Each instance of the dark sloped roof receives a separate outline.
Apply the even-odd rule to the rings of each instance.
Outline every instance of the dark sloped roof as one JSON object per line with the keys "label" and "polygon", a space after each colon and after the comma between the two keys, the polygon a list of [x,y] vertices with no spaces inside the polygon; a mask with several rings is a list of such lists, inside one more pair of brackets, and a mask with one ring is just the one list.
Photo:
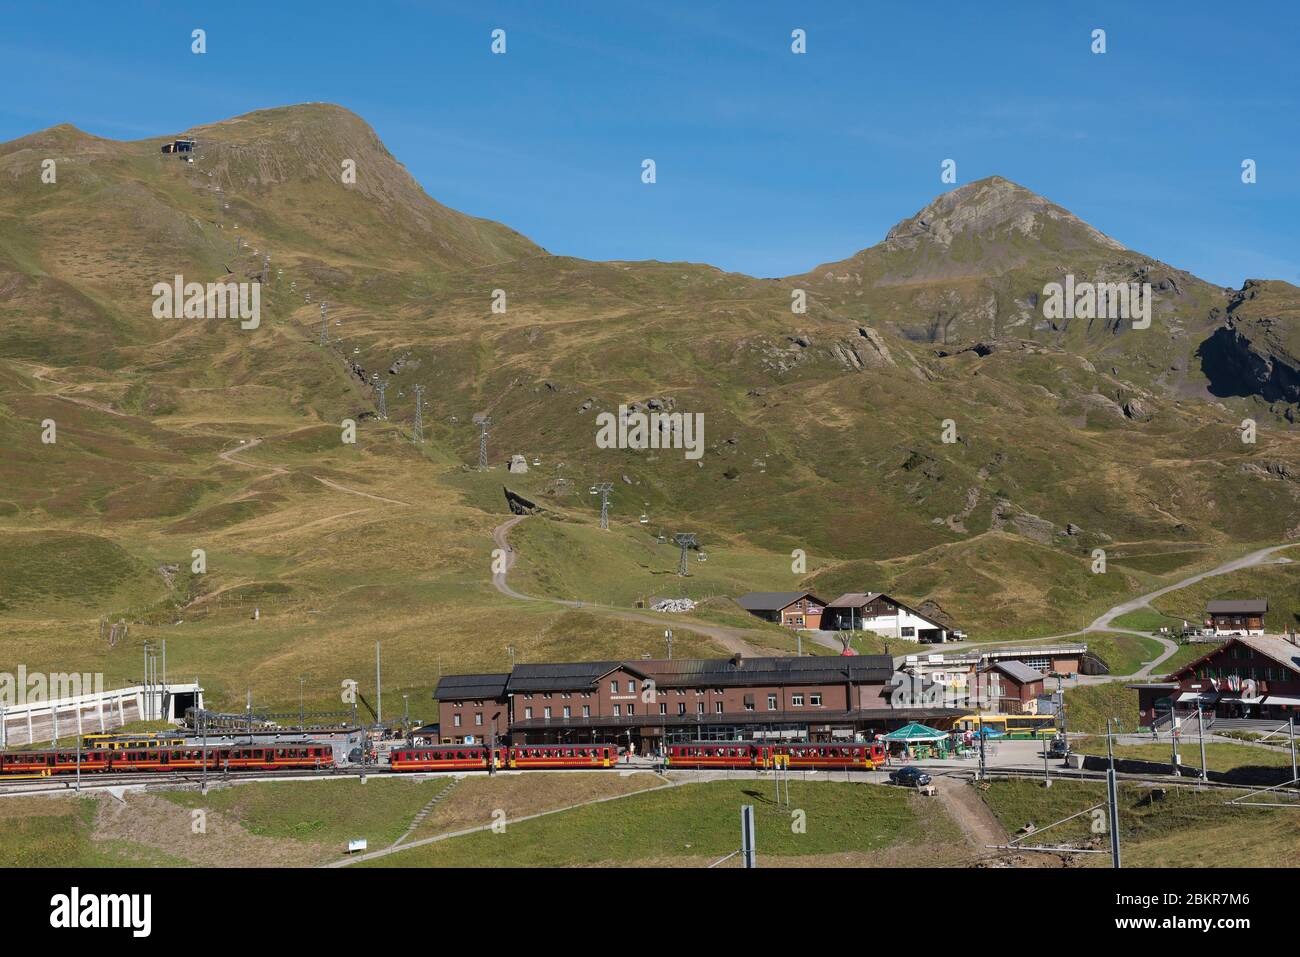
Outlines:
{"label": "dark sloped roof", "polygon": [[440,700],[502,698],[505,694],[593,689],[599,679],[616,670],[652,679],[661,687],[709,685],[719,687],[733,687],[800,684],[887,683],[893,674],[892,658],[884,655],[860,655],[850,657],[828,656],[651,660],[517,664],[510,675],[449,675],[442,678],[434,695]]}
{"label": "dark sloped roof", "polygon": [[811,597],[821,605],[826,603],[808,591],[782,591],[780,592],[751,592],[741,596],[737,599],[737,603],[743,608],[750,611],[774,611],[782,609],[805,596]]}
{"label": "dark sloped roof", "polygon": [[1044,680],[1044,674],[1018,660],[996,661],[990,667],[1006,674],[1011,678],[1021,684],[1026,684]]}
{"label": "dark sloped roof", "polygon": [[639,668],[662,686],[710,684],[721,686],[772,685],[789,684],[830,684],[851,681],[858,683],[887,682],[893,674],[892,658],[881,655],[859,655],[850,657],[826,656],[745,658],[739,659],[680,659],[637,662]]}
{"label": "dark sloped roof", "polygon": [[448,700],[481,699],[498,699],[504,697],[506,685],[510,675],[502,673],[490,673],[488,674],[463,674],[442,676],[436,688],[433,697],[441,701]]}
{"label": "dark sloped roof", "polygon": [[1263,599],[1250,599],[1248,600],[1215,600],[1207,603],[1207,614],[1265,614],[1268,609],[1268,602]]}
{"label": "dark sloped roof", "polygon": [[598,678],[623,665],[617,661],[517,664],[509,678],[506,690],[510,693],[537,691],[582,689],[592,687]]}

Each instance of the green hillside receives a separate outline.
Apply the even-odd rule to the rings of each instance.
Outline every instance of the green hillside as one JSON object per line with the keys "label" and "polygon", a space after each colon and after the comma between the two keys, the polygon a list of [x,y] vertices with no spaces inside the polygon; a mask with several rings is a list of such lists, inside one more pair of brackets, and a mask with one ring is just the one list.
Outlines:
{"label": "green hillside", "polygon": [[[727,598],[752,589],[880,590],[937,603],[977,640],[1051,635],[1082,626],[1114,603],[1300,529],[1300,454],[1287,403],[1237,369],[1248,347],[1285,353],[1286,341],[1216,342],[1208,372],[1201,353],[1230,314],[1263,330],[1292,319],[1299,292],[1284,282],[1233,294],[1121,246],[1035,193],[997,177],[961,186],[900,223],[880,244],[802,276],[763,280],[684,262],[591,262],[551,255],[508,227],[454,212],[427,196],[360,117],[333,105],[315,104],[266,110],[187,131],[200,143],[193,163],[158,152],[163,138],[117,143],[61,125],[0,146],[0,440],[0,624],[28,667],[103,671],[110,682],[136,676],[141,640],[165,640],[176,672],[199,675],[218,704],[244,700],[335,704],[341,679],[371,674],[375,641],[399,690],[421,700],[446,671],[505,667],[508,645],[524,660],[659,653],[664,622],[611,613],[660,596],[710,600],[677,628],[681,652],[719,654],[729,643],[791,651],[790,638],[740,614]],[[1038,297],[1067,270],[1096,280],[1152,283],[1153,325],[1045,320]],[[180,274],[188,281],[260,282],[261,321],[154,318],[154,285]],[[703,452],[598,448],[595,419],[620,408],[703,415]],[[504,484],[546,509],[511,532],[517,559],[510,586],[526,594],[585,603],[582,609],[506,597],[492,586],[492,530],[507,519]],[[613,482],[611,530],[599,530],[594,483]],[[99,638],[102,615],[130,622],[128,638],[111,649]],[[677,531],[696,532],[688,578],[676,576]],[[421,445],[410,441],[416,385],[425,386]],[[481,417],[489,417],[488,471],[477,471]],[[57,184],[40,182],[42,159],[57,161]],[[1258,441],[1239,440],[1244,417],[1258,420]],[[505,472],[513,454],[530,463],[525,475]],[[379,418],[376,383],[385,382],[387,419]],[[1092,573],[1097,548],[1108,553],[1106,574]],[[196,548],[206,556],[206,572],[190,573]]]}

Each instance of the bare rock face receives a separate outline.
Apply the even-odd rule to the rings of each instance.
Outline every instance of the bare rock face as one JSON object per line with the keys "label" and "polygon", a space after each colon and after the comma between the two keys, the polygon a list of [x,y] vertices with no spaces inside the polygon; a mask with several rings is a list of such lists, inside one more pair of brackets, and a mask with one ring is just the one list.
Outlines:
{"label": "bare rock face", "polygon": [[1116,420],[1122,420],[1126,418],[1124,410],[1113,400],[1106,396],[1099,393],[1089,393],[1079,397],[1079,401],[1090,411],[1095,411]]}
{"label": "bare rock face", "polygon": [[955,620],[944,610],[938,602],[932,599],[927,599],[918,606],[917,610],[926,617],[948,628],[952,628],[955,624]]}
{"label": "bare rock face", "polygon": [[862,342],[856,344],[855,350],[865,365],[897,365],[882,337],[873,329],[866,327],[860,326],[857,331]]}
{"label": "bare rock face", "polygon": [[1046,229],[1062,225],[1087,240],[1118,250],[1125,249],[1121,244],[1101,233],[1061,207],[1030,191],[1001,177],[995,176],[956,188],[940,196],[914,216],[895,225],[887,234],[886,242],[903,249],[915,249],[928,243],[948,250],[956,239],[966,236],[991,239],[1008,234],[1018,234],[1030,240],[1040,239]]}
{"label": "bare rock face", "polygon": [[1210,381],[1210,392],[1219,397],[1257,395],[1271,402],[1300,402],[1300,289],[1288,283],[1277,281],[1247,280],[1241,289],[1230,296],[1224,324],[1202,343],[1199,350],[1203,370]]}
{"label": "bare rock face", "polygon": [[1145,403],[1141,400],[1137,398],[1130,398],[1123,405],[1122,410],[1125,416],[1131,420],[1142,421],[1149,421],[1153,416],[1153,414]]}

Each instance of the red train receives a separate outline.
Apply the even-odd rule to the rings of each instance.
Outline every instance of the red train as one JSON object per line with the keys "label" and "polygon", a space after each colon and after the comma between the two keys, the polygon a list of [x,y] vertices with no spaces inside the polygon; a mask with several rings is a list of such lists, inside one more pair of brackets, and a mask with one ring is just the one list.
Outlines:
{"label": "red train", "polygon": [[667,746],[666,765],[672,768],[702,768],[765,769],[781,766],[792,769],[869,770],[884,765],[886,756],[884,749],[880,744],[854,743],[759,743],[734,742],[694,742]]}
{"label": "red train", "polygon": [[[692,768],[768,769],[780,766],[792,769],[872,769],[885,764],[885,751],[879,744],[850,743],[772,743],[732,742],[696,742],[668,746],[666,763],[669,767]],[[486,745],[449,745],[394,749],[390,755],[390,768],[396,771],[454,770],[486,770],[490,764],[496,769],[561,768],[577,767],[606,768],[617,765],[619,748],[611,744],[543,745],[499,746],[490,753]]]}
{"label": "red train", "polygon": [[[590,744],[586,745],[538,745],[500,746],[495,748],[490,759],[493,767],[518,769],[537,768],[607,768],[617,764],[618,748],[612,744]],[[450,770],[486,770],[489,766],[489,748],[484,745],[443,745],[417,748],[399,748],[390,752],[390,769],[397,771]]]}
{"label": "red train", "polygon": [[137,771],[142,772],[157,772],[202,770],[205,765],[211,771],[244,770],[316,769],[335,766],[334,750],[328,745],[308,743],[302,744],[252,745],[182,746],[159,748],[90,749],[81,751],[79,759],[77,750],[25,751],[0,752],[0,774],[35,776],[77,773],[79,763],[81,773]]}
{"label": "red train", "polygon": [[[238,770],[322,769],[336,766],[334,750],[328,744],[310,743],[289,744],[188,746],[104,748],[76,750],[20,751],[0,752],[0,776],[52,776],[80,772],[90,774],[105,772],[165,772]],[[672,768],[790,769],[870,769],[884,765],[885,753],[879,744],[815,743],[695,742],[667,746],[666,765]],[[439,771],[511,769],[608,768],[618,764],[619,750],[614,743],[553,745],[548,744],[488,747],[484,745],[444,745],[396,748],[390,752],[389,768],[394,771]]]}

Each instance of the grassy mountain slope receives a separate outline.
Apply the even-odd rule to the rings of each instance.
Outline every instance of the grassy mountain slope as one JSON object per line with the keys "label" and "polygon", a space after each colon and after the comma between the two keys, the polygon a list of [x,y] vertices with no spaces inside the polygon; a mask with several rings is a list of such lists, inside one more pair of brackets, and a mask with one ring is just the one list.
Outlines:
{"label": "grassy mountain slope", "polygon": [[[382,641],[394,683],[421,694],[446,670],[504,667],[506,644],[526,659],[660,652],[658,627],[504,598],[490,586],[491,529],[503,520],[502,483],[539,500],[550,513],[518,528],[517,587],[534,593],[623,605],[651,595],[727,595],[753,588],[888,589],[917,600],[930,596],[978,638],[1062,632],[1128,595],[1299,528],[1300,458],[1286,394],[1224,384],[1202,352],[1231,320],[1244,332],[1214,355],[1236,357],[1295,319],[1296,289],[1280,282],[1248,300],[1125,248],[1034,193],[995,177],[954,189],[893,229],[881,244],[801,276],[765,281],[692,263],[590,262],[548,254],[509,228],[451,211],[428,197],[358,116],[314,103],[255,113],[187,131],[200,142],[193,164],[158,152],[165,137],[121,144],[60,126],[0,146],[0,437],[11,451],[0,464],[0,614],[16,664],[133,677],[143,638],[166,638],[176,673],[198,672],[219,699],[293,700],[297,677],[322,705],[334,702],[339,679],[370,673],[374,641]],[[1153,326],[1044,319],[1042,287],[1065,275],[1153,283]],[[624,403],[704,415],[705,455],[596,448],[595,417]],[[261,278],[262,324],[246,331],[234,320],[154,319],[152,286],[159,281]],[[708,559],[684,582],[673,574],[676,550],[655,535],[696,530]],[[596,530],[595,481],[613,481],[613,531]],[[98,635],[100,615],[134,621],[127,641],[110,650]],[[481,415],[492,418],[488,473],[474,472]],[[416,384],[425,385],[424,444],[409,441]],[[1284,347],[1259,345],[1270,371],[1261,381],[1286,380]],[[524,476],[503,473],[513,452],[542,461]],[[1258,442],[1240,442],[1243,417],[1258,419]],[[1109,553],[1107,574],[1090,573],[1094,548]],[[189,573],[194,548],[208,553],[207,573]],[[320,346],[321,301],[329,301],[328,345]],[[358,423],[357,444],[341,443],[343,419]],[[57,183],[40,181],[45,158],[55,159]],[[43,420],[57,422],[57,442],[41,442]],[[356,161],[356,184],[341,181],[344,160]],[[389,420],[374,417],[382,379]],[[791,312],[792,293],[803,290],[808,311]],[[807,552],[806,571],[792,571],[793,550]],[[718,650],[697,635],[695,653]]]}

